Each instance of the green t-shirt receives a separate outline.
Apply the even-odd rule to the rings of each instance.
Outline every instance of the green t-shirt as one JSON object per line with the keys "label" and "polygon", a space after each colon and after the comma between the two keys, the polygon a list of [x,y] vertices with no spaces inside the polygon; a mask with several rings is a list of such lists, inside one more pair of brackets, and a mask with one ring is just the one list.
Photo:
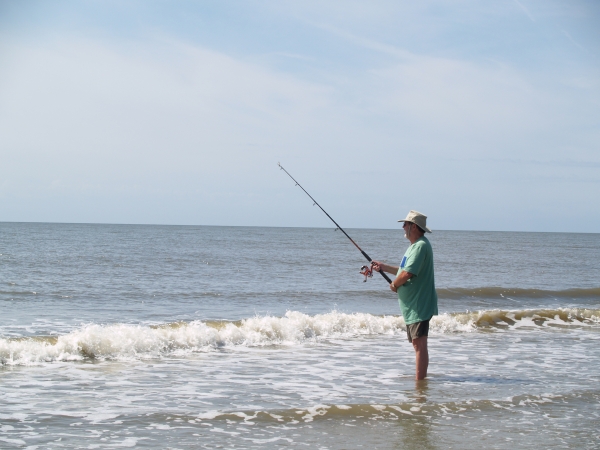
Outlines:
{"label": "green t-shirt", "polygon": [[397,291],[401,310],[407,325],[414,323],[428,320],[434,315],[438,315],[437,298],[434,281],[434,274],[433,253],[431,245],[427,238],[423,236],[408,248],[403,258],[398,273],[399,275],[402,270],[414,274],[405,284],[399,287]]}

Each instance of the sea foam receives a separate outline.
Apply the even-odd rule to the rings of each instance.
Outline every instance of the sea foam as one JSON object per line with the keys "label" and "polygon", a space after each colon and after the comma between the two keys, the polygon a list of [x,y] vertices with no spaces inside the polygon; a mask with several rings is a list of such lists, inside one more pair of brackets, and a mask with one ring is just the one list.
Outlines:
{"label": "sea foam", "polygon": [[[75,361],[87,359],[114,359],[121,360],[154,358],[166,355],[182,355],[192,352],[205,352],[225,347],[229,348],[283,345],[293,345],[330,339],[350,339],[362,336],[402,335],[406,327],[402,316],[380,316],[364,313],[349,314],[333,311],[325,314],[309,315],[290,310],[283,317],[259,316],[235,322],[219,321],[206,322],[200,321],[180,322],[149,326],[128,324],[88,324],[65,335],[53,337],[0,338],[0,363],[10,365],[22,365],[56,361]],[[600,311],[581,309],[558,309],[554,310],[489,311],[443,314],[433,317],[430,325],[431,335],[439,334],[472,332],[484,329],[495,330],[535,327],[587,327],[600,325]]]}

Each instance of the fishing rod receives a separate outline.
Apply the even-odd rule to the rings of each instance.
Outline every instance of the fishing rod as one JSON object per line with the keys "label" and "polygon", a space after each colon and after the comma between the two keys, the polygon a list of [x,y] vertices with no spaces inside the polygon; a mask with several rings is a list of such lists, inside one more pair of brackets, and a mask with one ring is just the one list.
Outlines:
{"label": "fishing rod", "polygon": [[[315,205],[319,207],[325,214],[336,226],[343,233],[371,264],[372,260],[367,253],[362,250],[356,243],[342,228],[320,205],[291,175],[278,161],[278,165],[296,184],[298,186],[304,191],[313,202],[313,206]],[[371,271],[367,266],[363,266],[362,268],[361,274],[365,275],[365,282],[367,276],[370,276]],[[380,271],[381,276],[389,283],[391,284],[392,282],[388,276],[382,271]]]}

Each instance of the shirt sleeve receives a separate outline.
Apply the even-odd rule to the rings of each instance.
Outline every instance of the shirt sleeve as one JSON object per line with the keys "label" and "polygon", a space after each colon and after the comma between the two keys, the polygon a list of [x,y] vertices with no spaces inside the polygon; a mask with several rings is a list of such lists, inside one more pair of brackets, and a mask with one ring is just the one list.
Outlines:
{"label": "shirt sleeve", "polygon": [[427,251],[425,246],[420,242],[415,244],[411,252],[408,256],[405,266],[402,270],[410,273],[414,276],[418,276],[421,269],[426,258]]}

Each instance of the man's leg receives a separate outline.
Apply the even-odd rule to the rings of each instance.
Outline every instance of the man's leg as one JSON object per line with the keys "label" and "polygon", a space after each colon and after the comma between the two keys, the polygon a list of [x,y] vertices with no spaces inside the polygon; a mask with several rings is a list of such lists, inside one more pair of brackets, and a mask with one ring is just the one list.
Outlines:
{"label": "man's leg", "polygon": [[416,379],[420,380],[424,379],[427,375],[428,363],[429,361],[427,343],[427,336],[420,336],[422,337],[412,339],[412,343],[415,350],[416,364]]}

